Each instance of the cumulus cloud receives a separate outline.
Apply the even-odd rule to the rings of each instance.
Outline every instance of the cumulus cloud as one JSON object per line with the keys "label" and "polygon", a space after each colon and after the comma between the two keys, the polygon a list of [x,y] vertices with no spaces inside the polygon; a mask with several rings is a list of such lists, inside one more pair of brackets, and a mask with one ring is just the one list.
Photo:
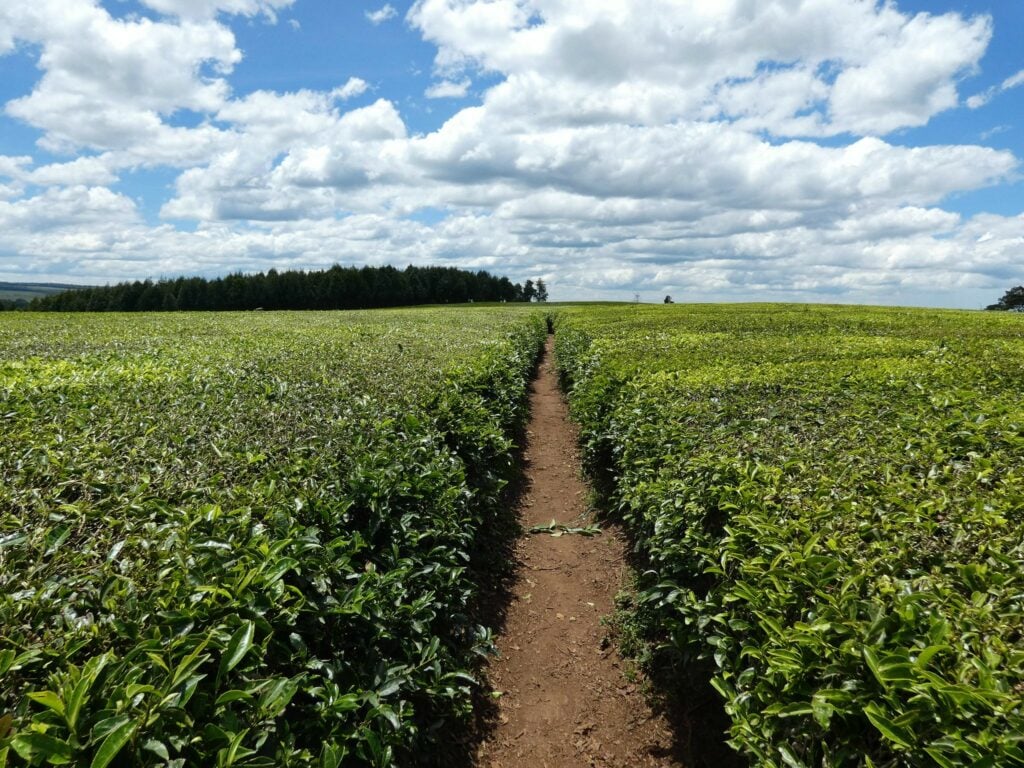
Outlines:
{"label": "cumulus cloud", "polygon": [[19,177],[24,173],[24,169],[32,164],[33,160],[31,156],[16,156],[0,155],[0,177]]}
{"label": "cumulus cloud", "polygon": [[135,224],[139,219],[134,203],[129,199],[106,188],[79,185],[65,188],[52,188],[38,195],[12,202],[0,203],[0,226],[10,231],[20,231],[31,242],[44,242],[50,232],[57,232],[61,237],[54,243],[63,248],[70,242],[82,242],[89,239],[88,233],[82,231],[82,225],[87,225],[90,231],[97,225],[102,226],[110,235],[111,241],[117,237],[118,227],[127,224]]}
{"label": "cumulus cloud", "polygon": [[396,9],[390,4],[386,4],[379,9],[372,11],[366,11],[365,16],[372,24],[377,25],[396,17],[397,13]]}
{"label": "cumulus cloud", "polygon": [[146,19],[115,19],[102,8],[84,0],[41,0],[31,3],[10,4],[0,11],[0,26],[6,24],[16,37],[41,46],[39,64],[44,73],[30,94],[6,103],[6,113],[43,130],[42,146],[63,153],[83,147],[100,150],[140,150],[141,156],[166,146],[176,152],[190,140],[209,146],[212,131],[201,131],[187,137],[167,124],[166,118],[183,109],[201,113],[215,110],[227,100],[231,91],[225,77],[241,58],[230,29],[214,21],[156,22]]}
{"label": "cumulus cloud", "polygon": [[331,91],[333,97],[339,100],[346,100],[362,94],[368,89],[368,84],[360,78],[356,77],[351,77],[345,84]]}
{"label": "cumulus cloud", "polygon": [[174,219],[279,221],[333,216],[336,209],[351,210],[355,207],[384,207],[381,189],[368,194],[376,201],[371,205],[360,199],[347,199],[355,192],[377,183],[383,185],[394,160],[390,147],[407,139],[406,127],[392,102],[381,99],[370,105],[339,114],[330,95],[308,91],[287,94],[257,92],[225,106],[218,115],[221,120],[232,122],[240,129],[231,150],[220,154],[205,167],[190,169],[177,178],[176,196],[163,207],[163,215]]}
{"label": "cumulus cloud", "polygon": [[934,114],[957,105],[956,77],[975,68],[991,37],[991,20],[984,15],[969,20],[957,15],[902,14],[892,5],[850,0],[683,4],[668,0],[569,4],[555,0],[419,0],[409,12],[409,21],[438,46],[436,69],[448,75],[474,68],[509,75],[500,97],[509,114],[524,108],[542,108],[555,119],[610,120],[652,123],[723,116],[782,135],[883,134],[899,128],[924,124]]}
{"label": "cumulus cloud", "polygon": [[[370,90],[357,76],[330,90],[232,92],[231,73],[242,57],[225,15],[270,15],[290,5],[286,0],[145,0],[161,18],[117,17],[89,0],[39,0],[0,8],[0,53],[20,39],[39,45],[41,77],[30,94],[6,104],[6,113],[40,129],[43,147],[71,153],[66,161],[38,163],[30,156],[0,156],[0,275],[26,272],[85,281],[335,263],[437,263],[499,271],[516,279],[544,275],[560,298],[632,296],[636,291],[686,298],[818,298],[905,302],[916,295],[958,305],[986,304],[1007,279],[1024,279],[1017,262],[1024,239],[1024,217],[979,215],[966,219],[942,207],[950,196],[1015,178],[1020,163],[1012,153],[975,145],[903,146],[885,137],[959,105],[958,82],[978,67],[993,31],[989,17],[901,12],[896,4],[853,0],[681,3],[671,0],[568,2],[564,0],[417,0],[406,19],[437,51],[428,98],[464,98],[481,72],[489,84],[476,104],[456,111],[438,130],[411,134],[394,98],[356,107],[345,102]],[[133,201],[109,188],[124,169],[159,165],[179,169],[159,226],[147,225]],[[425,225],[413,215],[427,207],[443,213],[440,222]],[[376,25],[398,14],[388,4],[366,15]],[[1005,90],[1024,82],[1020,72],[999,86]]]}
{"label": "cumulus cloud", "polygon": [[434,84],[427,88],[425,92],[425,96],[431,99],[454,98],[464,98],[467,94],[472,82],[467,78],[457,82],[450,80],[444,80]]}
{"label": "cumulus cloud", "polygon": [[26,183],[41,186],[78,186],[101,187],[114,183],[118,178],[112,168],[118,165],[110,154],[99,156],[83,156],[71,161],[54,163],[32,169],[33,159],[29,156],[0,156],[0,177],[6,177],[17,182]]}
{"label": "cumulus cloud", "polygon": [[[886,42],[887,46],[857,65],[844,68],[835,79],[830,98],[830,122],[856,134],[886,133],[899,128],[923,125],[934,115],[957,106],[958,100],[955,79],[958,73],[976,66],[986,48],[991,35],[991,23],[983,16],[966,23],[960,16],[949,14],[933,18],[920,14],[909,19]],[[948,55],[950,50],[956,50],[955,56]]]}
{"label": "cumulus cloud", "polygon": [[119,177],[110,169],[110,156],[89,156],[62,163],[54,163],[42,166],[25,175],[24,179],[35,185],[49,186],[103,187],[114,183]]}

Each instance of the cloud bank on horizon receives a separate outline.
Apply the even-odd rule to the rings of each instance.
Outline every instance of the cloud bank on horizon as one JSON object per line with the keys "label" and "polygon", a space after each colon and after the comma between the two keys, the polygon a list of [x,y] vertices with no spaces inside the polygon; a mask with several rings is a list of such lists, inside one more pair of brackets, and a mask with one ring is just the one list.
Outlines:
{"label": "cloud bank on horizon", "polygon": [[[323,15],[344,12],[331,0],[38,0],[0,5],[0,73],[8,68],[0,126],[0,278],[98,283],[137,278],[351,264],[443,264],[547,280],[556,299],[674,296],[678,300],[823,300],[963,306],[987,304],[1024,278],[1024,207],[1018,154],[1024,62],[995,54],[1003,21],[998,13],[917,12],[903,4],[864,0],[724,0],[713,4],[672,0],[418,0],[411,5],[368,3],[353,10],[334,40],[325,39]],[[316,45],[354,50],[349,71],[323,71]]]}

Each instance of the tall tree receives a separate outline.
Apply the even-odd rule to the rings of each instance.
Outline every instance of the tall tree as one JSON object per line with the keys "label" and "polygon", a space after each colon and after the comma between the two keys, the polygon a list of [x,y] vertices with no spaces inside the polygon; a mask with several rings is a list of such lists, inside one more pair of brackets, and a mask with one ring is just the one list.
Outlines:
{"label": "tall tree", "polygon": [[545,284],[542,278],[538,278],[536,285],[536,301],[541,302],[546,302],[548,299],[548,292]]}

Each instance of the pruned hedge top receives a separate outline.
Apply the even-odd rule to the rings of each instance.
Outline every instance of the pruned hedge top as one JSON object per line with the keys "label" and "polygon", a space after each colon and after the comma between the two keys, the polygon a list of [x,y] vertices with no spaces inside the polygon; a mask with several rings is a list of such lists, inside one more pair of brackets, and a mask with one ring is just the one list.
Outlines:
{"label": "pruned hedge top", "polygon": [[482,556],[481,537],[500,511],[500,493],[512,468],[511,435],[524,414],[526,382],[545,334],[544,319],[525,309],[464,309],[356,313],[94,316],[6,315],[0,327],[0,765],[267,766],[390,765],[439,741],[442,725],[456,723],[468,708],[475,657],[489,646],[488,630],[475,624],[468,610],[476,585],[469,565]]}
{"label": "pruned hedge top", "polygon": [[713,681],[732,719],[731,743],[761,766],[1024,766],[1024,325],[1019,318],[967,312],[775,305],[675,306],[562,309],[556,334],[558,363],[592,468],[610,474],[613,499],[648,563],[638,609],[652,639],[682,659],[704,656],[718,669]]}

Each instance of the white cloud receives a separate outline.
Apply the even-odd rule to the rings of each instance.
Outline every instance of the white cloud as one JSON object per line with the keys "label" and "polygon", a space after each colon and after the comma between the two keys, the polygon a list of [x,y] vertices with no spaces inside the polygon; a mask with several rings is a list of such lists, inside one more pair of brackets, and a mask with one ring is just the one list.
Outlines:
{"label": "white cloud", "polygon": [[989,103],[994,97],[1000,93],[1017,87],[1024,84],[1024,70],[1020,70],[1015,74],[1007,78],[1000,84],[996,86],[992,86],[985,90],[969,97],[966,101],[966,105],[972,109],[977,109]]}
{"label": "white cloud", "polygon": [[982,92],[972,95],[966,99],[965,104],[971,109],[977,109],[987,104],[998,91],[994,86]]}
{"label": "white cloud", "polygon": [[187,19],[211,19],[219,13],[236,14],[248,16],[263,14],[272,20],[276,20],[276,11],[290,7],[296,0],[139,0],[142,4],[161,13]]}
{"label": "white cloud", "polygon": [[[186,171],[177,179],[177,195],[163,207],[162,214],[169,218],[192,218],[209,221],[246,219],[272,221],[333,216],[337,208],[372,207],[359,199],[350,199],[353,192],[384,180],[393,161],[390,145],[401,144],[407,137],[405,125],[391,101],[381,99],[372,104],[339,115],[329,94],[304,91],[292,94],[254,93],[225,107],[217,116],[236,125],[240,131],[230,151],[221,153],[207,166]],[[382,193],[372,192],[375,199]]]}
{"label": "white cloud", "polygon": [[33,161],[32,156],[16,156],[0,155],[0,177],[20,178],[25,172],[25,168],[31,165]]}
{"label": "white cloud", "polygon": [[986,141],[994,136],[1010,130],[1010,126],[1005,124],[1000,124],[982,132],[979,137],[984,141]]}
{"label": "white cloud", "polygon": [[844,69],[836,79],[830,100],[830,119],[834,124],[860,135],[884,133],[904,127],[924,125],[934,114],[956,106],[958,102],[955,78],[963,70],[974,67],[983,54],[991,36],[991,23],[985,16],[966,23],[958,16],[950,14],[933,18],[920,13],[904,23],[887,47],[871,56],[864,64]]}
{"label": "white cloud", "polygon": [[1008,90],[1024,84],[1024,68],[1013,75],[1005,79],[1001,85],[1001,90]]}
{"label": "white cloud", "polygon": [[55,163],[40,167],[25,175],[25,180],[37,185],[49,186],[104,187],[117,181],[117,176],[111,169],[110,156],[90,156],[63,163]]}
{"label": "white cloud", "polygon": [[471,81],[467,78],[457,82],[450,80],[444,80],[434,84],[427,88],[425,92],[425,96],[431,99],[454,98],[465,98],[471,85]]}
{"label": "white cloud", "polygon": [[118,178],[113,169],[120,165],[112,155],[83,156],[71,161],[54,163],[32,169],[33,159],[28,156],[13,157],[0,155],[0,177],[6,177],[21,183],[26,183],[39,186],[74,186],[101,187],[114,183]]}
{"label": "white cloud", "polygon": [[465,185],[503,181],[516,183],[522,188],[556,189],[594,197],[629,197],[643,200],[676,199],[741,209],[767,206],[800,209],[836,208],[866,200],[906,203],[936,202],[953,191],[976,188],[1005,178],[1017,165],[1013,155],[979,147],[934,147],[905,149],[869,137],[843,148],[828,148],[804,141],[773,145],[747,132],[719,123],[672,124],[653,128],[617,125],[506,132],[499,118],[480,108],[464,110],[436,133],[410,143],[410,160],[437,179]]}
{"label": "white cloud", "polygon": [[17,232],[29,242],[45,242],[51,232],[60,233],[63,244],[72,239],[83,241],[98,224],[113,238],[117,237],[118,226],[135,224],[139,219],[134,204],[131,200],[103,187],[74,186],[49,189],[36,196],[11,202],[0,202],[0,227],[11,232]]}
{"label": "white cloud", "polygon": [[372,24],[377,25],[396,17],[397,13],[396,9],[390,4],[386,4],[375,11],[369,11],[365,12],[365,16]]}
{"label": "white cloud", "polygon": [[362,94],[368,89],[368,84],[360,78],[356,77],[351,77],[344,85],[334,89],[331,93],[333,98],[340,100],[346,100]]}
{"label": "white cloud", "polygon": [[[156,22],[146,19],[123,20],[112,18],[106,11],[83,0],[41,0],[32,3],[18,4],[0,11],[0,24],[7,22],[18,38],[42,45],[39,63],[44,73],[30,94],[6,103],[5,112],[44,131],[43,146],[53,151],[72,151],[83,146],[103,150],[130,150],[139,147],[144,155],[165,143],[180,145],[182,132],[166,125],[165,118],[182,109],[201,113],[215,110],[229,98],[230,89],[224,77],[241,58],[230,29],[215,22]],[[194,138],[208,144],[211,131],[200,131]]]}
{"label": "white cloud", "polygon": [[[502,97],[510,114],[532,109],[556,119],[609,120],[656,123],[676,119],[700,119],[723,114],[781,135],[881,134],[926,122],[932,115],[956,105],[956,78],[975,68],[991,36],[991,21],[983,16],[968,20],[956,15],[903,15],[892,5],[854,0],[780,1],[757,3],[679,3],[672,0],[571,4],[558,0],[418,0],[407,18],[439,47],[435,67],[447,76],[472,68],[509,75]],[[767,88],[775,98],[744,99]],[[747,91],[734,97],[733,88]]]}

